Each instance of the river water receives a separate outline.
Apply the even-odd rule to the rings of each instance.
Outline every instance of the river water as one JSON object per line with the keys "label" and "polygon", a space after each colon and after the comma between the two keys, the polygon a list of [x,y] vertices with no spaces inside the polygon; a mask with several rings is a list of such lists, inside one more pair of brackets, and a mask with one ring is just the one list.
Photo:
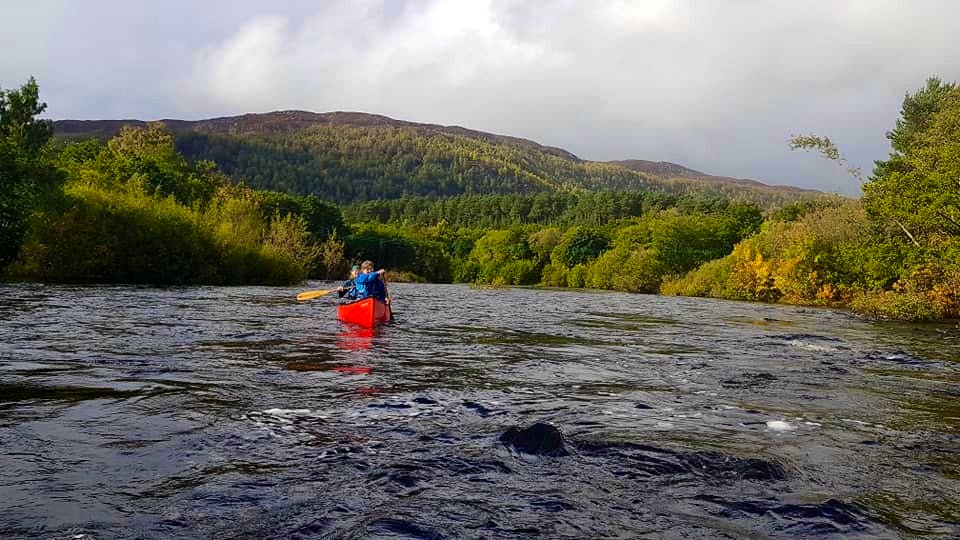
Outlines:
{"label": "river water", "polygon": [[[295,288],[201,288],[0,286],[0,536],[62,538],[529,538],[960,537],[960,331],[954,326],[867,323],[839,311],[618,293],[521,289],[477,290],[462,286],[392,284],[396,323],[370,332],[338,323],[332,297],[297,304]],[[523,428],[539,422],[551,424],[562,433],[567,456],[531,455],[499,440],[512,425]]]}

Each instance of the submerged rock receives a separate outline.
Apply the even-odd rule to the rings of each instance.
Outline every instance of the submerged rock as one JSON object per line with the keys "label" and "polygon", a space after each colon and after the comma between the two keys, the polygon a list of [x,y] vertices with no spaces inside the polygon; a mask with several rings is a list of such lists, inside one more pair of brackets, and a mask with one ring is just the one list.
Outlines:
{"label": "submerged rock", "polygon": [[494,411],[478,403],[470,401],[464,401],[463,406],[469,409],[473,410],[482,417],[490,416]]}
{"label": "submerged rock", "polygon": [[522,453],[556,457],[570,455],[565,447],[563,435],[555,426],[544,423],[536,423],[526,428],[521,429],[515,425],[501,435],[500,441],[512,447]]}

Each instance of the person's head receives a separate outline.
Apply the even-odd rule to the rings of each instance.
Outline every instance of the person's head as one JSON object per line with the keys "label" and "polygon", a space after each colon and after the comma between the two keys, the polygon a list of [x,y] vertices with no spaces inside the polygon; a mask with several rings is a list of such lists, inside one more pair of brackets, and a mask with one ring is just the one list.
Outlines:
{"label": "person's head", "polygon": [[360,270],[360,266],[358,265],[353,265],[350,272],[350,278],[354,278],[359,274]]}
{"label": "person's head", "polygon": [[373,272],[374,270],[374,265],[372,261],[368,260],[365,260],[361,265],[360,269],[362,273],[366,273]]}

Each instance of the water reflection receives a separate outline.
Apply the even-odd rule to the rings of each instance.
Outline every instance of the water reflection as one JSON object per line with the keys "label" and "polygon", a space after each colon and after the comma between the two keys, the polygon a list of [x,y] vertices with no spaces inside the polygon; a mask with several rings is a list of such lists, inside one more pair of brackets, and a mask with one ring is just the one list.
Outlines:
{"label": "water reflection", "polygon": [[355,351],[368,350],[372,347],[374,338],[379,334],[381,328],[367,328],[345,323],[343,331],[337,333],[335,342],[335,346],[340,349],[346,351]]}

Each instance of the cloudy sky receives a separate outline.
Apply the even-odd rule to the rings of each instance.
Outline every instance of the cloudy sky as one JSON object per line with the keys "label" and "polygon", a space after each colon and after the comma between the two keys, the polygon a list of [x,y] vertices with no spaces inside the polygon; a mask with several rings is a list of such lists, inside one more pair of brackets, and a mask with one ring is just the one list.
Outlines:
{"label": "cloudy sky", "polygon": [[636,159],[676,162],[705,172],[856,194],[860,187],[838,168],[813,155],[788,151],[789,135],[813,132],[830,136],[853,163],[867,169],[890,150],[883,133],[893,126],[904,94],[921,86],[931,74],[952,81],[960,80],[960,49],[950,37],[960,34],[960,1],[817,0],[610,0],[437,0],[259,1],[33,0],[6,4],[0,22],[0,87],[11,88],[36,75],[51,118],[183,118],[188,119],[285,109],[366,111],[412,121],[449,124],[522,137],[569,150],[587,160]]}

